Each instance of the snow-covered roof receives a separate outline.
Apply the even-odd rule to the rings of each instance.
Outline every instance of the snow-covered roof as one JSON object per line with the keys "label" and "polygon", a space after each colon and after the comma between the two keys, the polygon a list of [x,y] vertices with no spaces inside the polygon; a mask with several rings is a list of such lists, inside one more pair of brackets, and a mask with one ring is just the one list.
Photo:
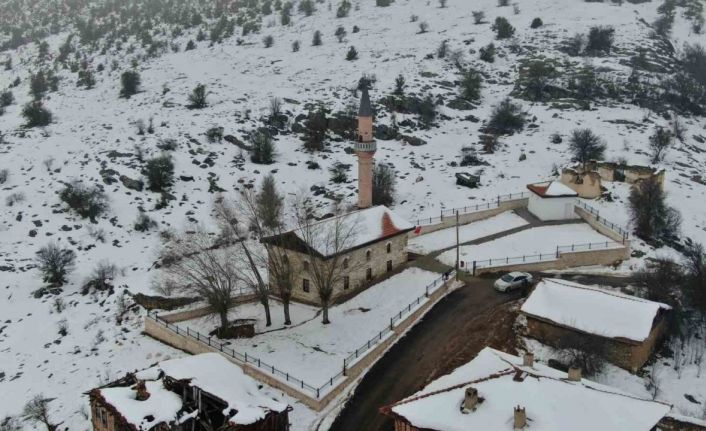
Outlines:
{"label": "snow-covered roof", "polygon": [[[385,206],[376,206],[369,208],[352,212],[322,220],[311,224],[305,231],[301,228],[292,231],[300,239],[306,243],[309,238],[313,244],[309,244],[320,254],[326,257],[335,253],[356,248],[369,243],[375,242],[380,240],[414,228],[412,224]],[[333,237],[337,228],[344,231],[352,230],[352,234],[343,251],[340,246],[334,246]]]}
{"label": "snow-covered roof", "polygon": [[[271,412],[284,412],[289,406],[264,395],[259,391],[257,382],[243,372],[241,368],[232,363],[218,353],[206,353],[197,355],[165,361],[135,374],[136,379],[145,381],[150,397],[143,401],[136,400],[136,390],[130,387],[108,387],[99,390],[104,399],[111,405],[127,420],[136,427],[147,429],[161,422],[169,422],[177,419],[177,413],[182,407],[181,397],[164,388],[161,374],[180,381],[186,380],[191,387],[195,387],[223,401],[226,405],[222,413],[234,424],[249,425],[263,419]],[[196,412],[184,412],[181,421]],[[145,418],[151,415],[153,419],[147,423]]]}
{"label": "snow-covered roof", "polygon": [[593,286],[588,286],[573,282],[555,279],[542,279],[521,307],[523,313],[592,334],[613,338],[621,338],[641,342],[648,338],[652,330],[655,318],[660,309],[671,309],[668,305],[631,296]]}
{"label": "snow-covered roof", "polygon": [[136,390],[132,387],[113,387],[100,389],[100,393],[105,401],[116,409],[128,423],[139,429],[148,430],[161,423],[168,423],[175,420],[179,411],[182,407],[182,401],[180,396],[166,389],[161,381],[145,381],[146,390],[151,395],[145,401],[136,400]]}
{"label": "snow-covered roof", "polygon": [[538,195],[545,198],[568,197],[574,197],[579,195],[576,192],[567,186],[557,181],[546,182],[536,183],[527,185],[528,189]]}
{"label": "snow-covered roof", "polygon": [[[494,430],[512,429],[515,406],[525,407],[529,428],[534,431],[593,431],[598,430],[649,431],[670,411],[670,406],[662,403],[640,399],[618,390],[583,379],[579,381],[569,381],[565,373],[535,362],[532,367],[525,367],[521,358],[486,347],[470,362],[458,368],[451,373],[436,380],[410,398],[383,409],[394,416],[403,417],[416,428],[443,431]],[[478,390],[478,395],[482,400],[474,411],[463,413],[461,407],[464,400],[465,389],[470,386]],[[519,370],[522,377],[515,378]]]}

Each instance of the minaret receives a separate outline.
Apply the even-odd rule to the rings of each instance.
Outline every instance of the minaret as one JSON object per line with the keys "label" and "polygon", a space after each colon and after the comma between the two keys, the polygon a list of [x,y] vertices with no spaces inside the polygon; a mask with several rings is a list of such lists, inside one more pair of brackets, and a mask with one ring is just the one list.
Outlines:
{"label": "minaret", "polygon": [[372,189],[374,158],[376,150],[376,143],[373,136],[373,115],[367,86],[363,86],[362,91],[361,100],[358,115],[358,132],[355,150],[358,157],[358,179],[359,185],[358,208],[362,209],[372,207]]}

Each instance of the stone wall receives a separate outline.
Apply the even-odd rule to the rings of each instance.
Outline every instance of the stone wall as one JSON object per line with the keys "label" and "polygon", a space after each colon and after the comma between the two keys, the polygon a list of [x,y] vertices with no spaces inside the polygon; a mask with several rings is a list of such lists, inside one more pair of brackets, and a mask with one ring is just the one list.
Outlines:
{"label": "stone wall", "polygon": [[[175,323],[194,319],[207,316],[215,313],[209,305],[188,310],[160,315],[160,318],[170,323]],[[242,295],[232,299],[231,306],[234,306],[240,304],[252,302],[257,300],[257,295],[253,293],[253,294]]]}
{"label": "stone wall", "polygon": [[[404,233],[372,244],[368,247],[364,247],[353,250],[345,255],[348,260],[348,269],[343,271],[350,277],[348,290],[344,288],[344,283],[341,279],[334,288],[331,303],[336,302],[337,298],[348,294],[352,291],[360,291],[375,283],[387,274],[394,271],[407,262],[407,237]],[[311,259],[307,254],[289,250],[287,254],[294,273],[294,285],[292,291],[292,300],[320,306],[320,301],[315,284],[304,264]],[[303,287],[304,279],[309,280],[309,292],[305,292]],[[372,273],[372,280],[368,281],[365,276],[369,268]],[[387,261],[392,261],[392,269],[388,272]],[[389,254],[386,250],[389,243],[391,248]],[[366,254],[369,250],[371,254],[369,261]]]}
{"label": "stone wall", "polygon": [[[459,215],[459,225],[463,225],[489,218],[507,211],[528,207],[529,198],[524,198],[520,199],[516,199],[500,202],[499,206],[491,207],[497,204],[496,202],[489,202],[490,208],[485,210],[481,210]],[[435,224],[422,226],[421,235],[452,227],[456,225],[456,219],[455,215],[448,215],[441,221]],[[410,238],[420,236],[411,230],[408,235]]]}
{"label": "stone wall", "polygon": [[[523,271],[541,271],[572,268],[584,266],[601,265],[610,265],[630,258],[630,249],[628,245],[623,247],[572,252],[561,252],[556,259],[524,263],[505,265],[501,265],[490,267],[476,268],[475,275],[500,272]],[[472,262],[468,262],[469,267],[467,271],[472,272]]]}
{"label": "stone wall", "polygon": [[[244,372],[255,379],[284,392],[316,411],[320,411],[343,392],[350,383],[354,381],[379,359],[392,345],[402,337],[407,330],[415,324],[441,299],[449,292],[451,287],[455,282],[455,278],[450,278],[446,283],[431,293],[427,301],[397,324],[388,338],[371,349],[360,359],[347,370],[345,379],[324,396],[318,399],[307,394],[304,390],[300,391],[264,371],[249,364],[245,364],[228,355],[224,355],[228,360],[242,368]],[[149,335],[169,345],[192,354],[197,354],[209,352],[221,352],[217,348],[209,346],[183,333],[177,333],[151,318],[146,318],[144,324],[144,332]]]}
{"label": "stone wall", "polygon": [[575,191],[581,198],[593,199],[602,196],[602,187],[600,174],[596,172],[589,172],[581,177],[576,170],[570,168],[565,168],[562,172],[560,182]]}
{"label": "stone wall", "polygon": [[596,343],[604,347],[603,357],[618,366],[634,373],[638,370],[647,362],[664,333],[664,325],[662,321],[655,326],[647,340],[642,343],[637,343],[610,338],[605,338],[556,325],[527,314],[527,335],[551,346],[561,347],[565,340],[585,340],[589,345]]}
{"label": "stone wall", "polygon": [[666,416],[657,424],[657,429],[661,431],[706,431],[706,424],[704,421],[696,420],[689,418],[682,418]]}
{"label": "stone wall", "polygon": [[627,241],[626,247],[627,245],[629,248],[629,242],[620,233],[599,222],[592,214],[583,208],[575,205],[574,210],[578,216],[588,223],[593,229],[617,242],[622,243],[625,241]]}

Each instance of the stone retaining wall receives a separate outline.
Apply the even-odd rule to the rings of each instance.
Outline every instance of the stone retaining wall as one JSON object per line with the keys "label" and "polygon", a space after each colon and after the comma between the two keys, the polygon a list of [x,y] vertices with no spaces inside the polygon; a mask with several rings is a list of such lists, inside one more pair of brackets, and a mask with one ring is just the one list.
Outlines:
{"label": "stone retaining wall", "polygon": [[[498,207],[468,213],[459,215],[459,225],[463,225],[489,218],[507,211],[527,207],[529,198],[524,198],[520,199],[515,199],[501,202]],[[422,226],[422,233],[418,235],[411,231],[408,233],[409,239],[451,227],[456,226],[456,217],[450,214],[437,224]]]}
{"label": "stone retaining wall", "polygon": [[595,230],[603,235],[608,237],[612,239],[617,242],[622,243],[627,240],[619,233],[611,229],[598,221],[595,216],[585,209],[575,205],[574,209],[575,213],[580,217]]}
{"label": "stone retaining wall", "polygon": [[[370,350],[366,354],[347,370],[346,377],[322,398],[317,399],[270,375],[266,371],[249,364],[245,364],[228,355],[224,354],[226,358],[243,369],[245,373],[259,381],[282,391],[316,411],[320,411],[339,395],[369,367],[373,364],[398,340],[402,337],[407,330],[415,324],[441,299],[448,293],[456,279],[450,278],[447,282],[431,293],[427,301],[397,324],[390,336]],[[211,352],[222,353],[218,348],[212,347],[185,334],[178,334],[164,325],[146,317],[143,332],[169,345],[192,354]],[[172,314],[183,314],[188,312]]]}
{"label": "stone retaining wall", "polygon": [[[175,323],[207,316],[214,313],[213,308],[209,306],[205,306],[189,310],[161,315],[160,316],[161,319],[169,323]],[[255,293],[251,294],[243,295],[233,298],[232,302],[232,306],[245,303],[253,302],[257,300],[258,296]]]}

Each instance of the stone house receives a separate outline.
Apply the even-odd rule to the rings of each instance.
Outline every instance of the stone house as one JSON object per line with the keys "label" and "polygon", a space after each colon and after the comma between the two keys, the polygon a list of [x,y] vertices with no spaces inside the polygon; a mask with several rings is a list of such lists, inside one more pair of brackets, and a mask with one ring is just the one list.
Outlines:
{"label": "stone house", "polygon": [[[662,424],[671,419],[670,405],[629,395],[622,391],[584,379],[579,369],[569,369],[568,373],[554,369],[535,361],[532,353],[519,357],[485,347],[472,361],[433,381],[413,395],[396,403],[381,408],[380,412],[393,420],[395,431],[469,431],[534,429],[552,431],[593,431],[597,430],[650,431],[662,429]],[[681,418],[681,423],[691,423],[690,418]]]}
{"label": "stone house", "polygon": [[328,237],[340,222],[349,226],[353,229],[351,240],[335,254],[328,252],[326,244],[308,244],[300,228],[295,229],[275,237],[265,238],[279,253],[284,251],[294,274],[294,285],[292,291],[292,299],[301,302],[320,306],[320,300],[311,273],[312,259],[325,260],[337,257],[341,262],[341,280],[335,285],[331,303],[366,288],[381,278],[395,271],[407,262],[407,245],[408,233],[415,227],[385,206],[375,206],[315,222],[316,237]]}
{"label": "stone house", "polygon": [[581,198],[586,198],[590,199],[600,197],[603,192],[602,182],[624,182],[630,184],[637,184],[649,178],[655,178],[659,184],[663,187],[665,178],[665,173],[664,169],[638,165],[631,165],[601,161],[591,161],[586,164],[585,170],[581,164],[578,164],[566,167],[562,170],[560,182],[576,191]]}
{"label": "stone house", "polygon": [[651,356],[663,337],[666,327],[666,315],[671,308],[667,305],[605,289],[557,279],[544,279],[537,284],[521,308],[521,313],[527,318],[527,335],[549,345],[562,348],[573,347],[591,348],[611,362],[632,372],[639,370]]}
{"label": "stone house", "polygon": [[576,202],[577,193],[573,190],[560,182],[554,181],[536,183],[527,185],[527,189],[531,191],[528,204],[528,210],[539,219],[543,221],[549,221],[575,219],[579,218],[574,209]]}
{"label": "stone house", "polygon": [[217,353],[206,353],[198,355],[164,361],[150,368],[134,373],[130,373],[124,378],[89,391],[93,431],[208,431],[214,429],[225,431],[289,431],[289,412],[292,408],[260,392],[257,382],[245,374],[240,368]]}

